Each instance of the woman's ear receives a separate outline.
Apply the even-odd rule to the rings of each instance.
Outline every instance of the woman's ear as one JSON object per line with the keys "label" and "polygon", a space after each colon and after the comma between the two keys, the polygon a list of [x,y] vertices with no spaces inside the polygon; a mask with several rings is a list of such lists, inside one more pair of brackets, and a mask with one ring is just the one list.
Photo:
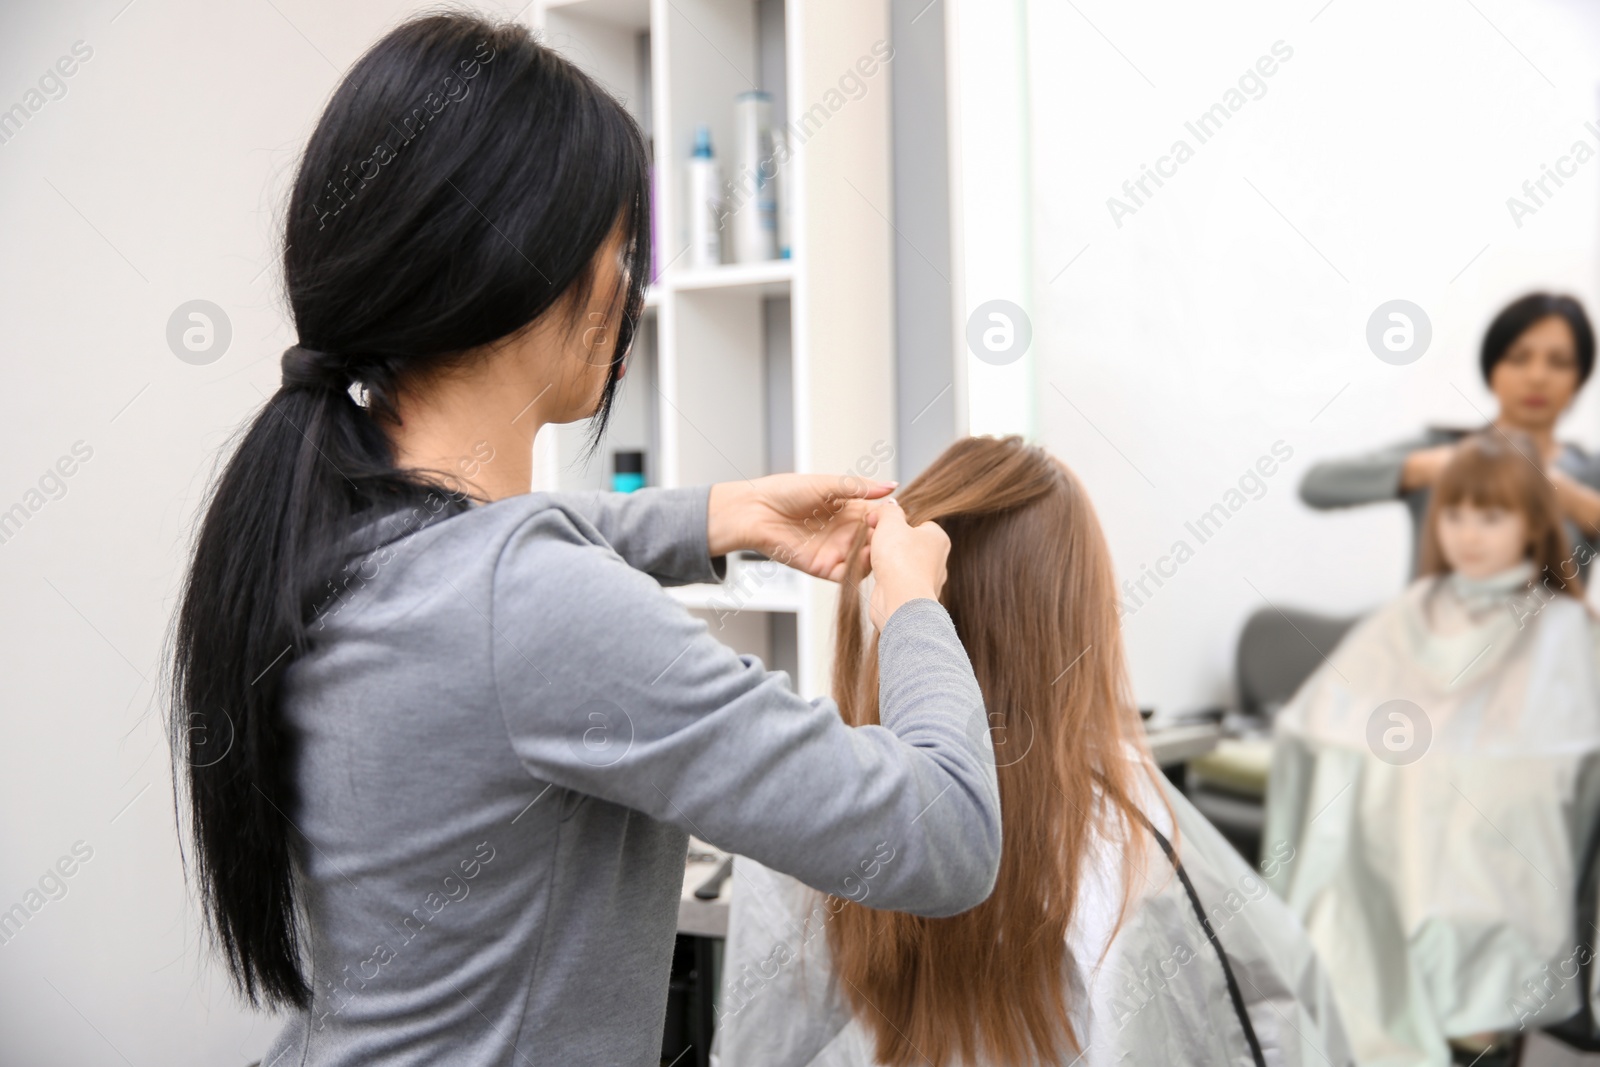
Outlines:
{"label": "woman's ear", "polygon": [[588,325],[582,334],[582,342],[585,352],[585,361],[591,363],[610,362],[611,332],[601,312],[592,311],[587,314]]}

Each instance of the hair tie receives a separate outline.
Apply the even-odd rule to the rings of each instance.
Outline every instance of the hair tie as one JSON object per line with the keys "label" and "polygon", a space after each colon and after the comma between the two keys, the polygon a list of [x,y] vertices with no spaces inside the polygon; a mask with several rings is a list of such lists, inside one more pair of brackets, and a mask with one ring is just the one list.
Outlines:
{"label": "hair tie", "polygon": [[352,380],[347,368],[341,365],[327,353],[311,349],[297,344],[285,350],[281,360],[281,383],[284,388],[324,389],[340,391],[348,390]]}

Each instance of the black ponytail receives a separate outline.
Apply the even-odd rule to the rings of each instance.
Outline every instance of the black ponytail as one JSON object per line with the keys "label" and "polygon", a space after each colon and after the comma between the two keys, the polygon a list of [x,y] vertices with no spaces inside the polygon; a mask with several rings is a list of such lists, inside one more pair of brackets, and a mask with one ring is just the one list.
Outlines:
{"label": "black ponytail", "polygon": [[200,525],[174,631],[170,723],[199,891],[213,936],[242,995],[257,1005],[306,1007],[312,997],[302,966],[304,933],[294,873],[299,838],[294,826],[293,743],[277,712],[284,670],[311,645],[314,616],[345,561],[340,547],[357,526],[393,508],[463,506],[461,495],[430,476],[397,470],[382,422],[395,419],[394,397],[410,376],[430,372],[521,329],[570,296],[569,314],[588,303],[597,252],[620,221],[627,251],[626,281],[612,299],[622,312],[607,382],[595,412],[596,433],[603,428],[639,315],[650,261],[647,152],[639,129],[613,97],[519,26],[452,14],[418,18],[392,31],[355,64],[337,89],[304,151],[287,215],[284,260],[287,294],[301,343],[283,355],[283,384],[250,423],[214,489]]}

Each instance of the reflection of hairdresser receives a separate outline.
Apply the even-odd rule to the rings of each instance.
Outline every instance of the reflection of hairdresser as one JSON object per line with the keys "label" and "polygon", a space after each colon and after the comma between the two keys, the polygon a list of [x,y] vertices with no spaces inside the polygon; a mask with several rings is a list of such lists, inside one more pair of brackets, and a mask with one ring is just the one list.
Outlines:
{"label": "reflection of hairdresser", "polygon": [[[1566,532],[1584,574],[1600,542],[1600,462],[1574,445],[1556,441],[1555,426],[1593,370],[1594,335],[1581,303],[1570,297],[1534,292],[1510,304],[1497,315],[1485,333],[1480,356],[1481,373],[1500,405],[1492,426],[1503,433],[1522,431],[1539,447],[1565,519]],[[1308,471],[1300,486],[1302,499],[1313,508],[1326,509],[1403,499],[1412,515],[1418,548],[1432,487],[1467,431],[1431,428],[1422,435],[1357,457],[1320,462]],[[1418,565],[1418,550],[1413,552],[1413,573]]]}
{"label": "reflection of hairdresser", "polygon": [[1277,717],[1264,840],[1297,856],[1267,875],[1303,922],[1328,971],[1355,1053],[1364,1067],[1441,1067],[1450,1062],[1492,1067],[1515,1063],[1523,1033],[1571,1017],[1582,1004],[1581,983],[1572,982],[1577,944],[1588,945],[1592,932],[1574,923],[1573,903],[1600,808],[1600,630],[1584,605],[1581,583],[1560,580],[1569,549],[1559,529],[1557,495],[1525,452],[1526,438],[1488,433],[1465,440],[1438,480],[1425,525],[1422,577],[1350,632]]}

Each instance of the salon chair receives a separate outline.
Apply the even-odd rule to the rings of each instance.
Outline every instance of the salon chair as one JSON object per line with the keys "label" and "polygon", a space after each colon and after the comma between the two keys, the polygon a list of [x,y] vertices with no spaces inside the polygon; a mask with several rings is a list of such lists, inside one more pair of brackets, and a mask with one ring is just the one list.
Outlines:
{"label": "salon chair", "polygon": [[1597,933],[1600,929],[1600,822],[1591,832],[1580,863],[1575,905],[1575,925],[1579,946],[1586,951],[1574,953],[1579,962],[1577,981],[1582,1003],[1579,1012],[1571,1018],[1545,1028],[1544,1033],[1574,1055],[1571,1062],[1582,1062],[1575,1057],[1581,1054],[1588,1063],[1600,1060],[1600,1023],[1594,1010],[1595,966]]}
{"label": "salon chair", "polygon": [[1184,788],[1190,800],[1253,865],[1258,862],[1265,819],[1264,805],[1271,754],[1271,719],[1338,644],[1360,616],[1335,617],[1294,609],[1281,610],[1269,607],[1258,610],[1248,618],[1238,640],[1235,662],[1237,705],[1222,714],[1223,740],[1210,752],[1188,763]]}

